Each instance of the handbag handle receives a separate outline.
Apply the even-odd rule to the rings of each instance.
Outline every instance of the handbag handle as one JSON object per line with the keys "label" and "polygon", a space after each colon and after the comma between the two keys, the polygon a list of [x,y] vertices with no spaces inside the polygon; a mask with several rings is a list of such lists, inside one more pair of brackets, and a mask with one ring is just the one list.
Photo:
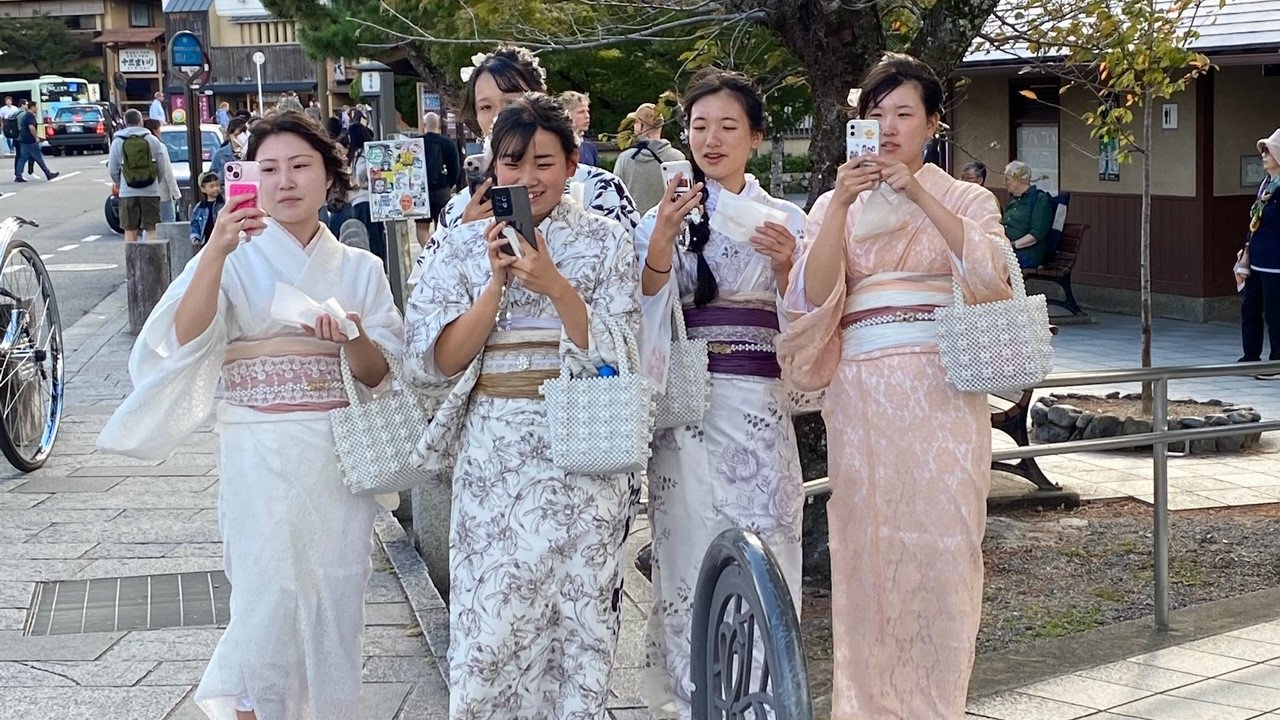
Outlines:
{"label": "handbag handle", "polygon": [[[616,339],[619,344],[618,363],[618,376],[633,374],[633,367],[639,367],[640,363],[637,344],[630,331],[625,325],[612,316],[608,316],[603,321],[611,336]],[[570,379],[569,371],[562,362],[560,370],[560,379]]]}
{"label": "handbag handle", "polygon": [[673,327],[673,340],[678,341],[687,341],[687,330],[683,312],[683,307],[678,296],[673,295],[672,305]]}
{"label": "handbag handle", "polygon": [[[339,367],[344,389],[351,404],[361,405],[366,403],[361,399],[361,394],[357,391],[356,381],[351,371],[345,346],[340,348]],[[386,353],[381,346],[375,344],[388,364],[388,375],[394,378],[400,376],[400,367],[399,358],[394,358]]]}
{"label": "handbag handle", "polygon": [[[1011,286],[1013,293],[1013,299],[1026,299],[1025,285],[1020,266],[1017,261],[1016,256],[1008,242],[1001,242],[1000,246],[1009,272]],[[964,306],[965,303],[960,285],[953,272],[952,276],[953,300],[955,306]]]}

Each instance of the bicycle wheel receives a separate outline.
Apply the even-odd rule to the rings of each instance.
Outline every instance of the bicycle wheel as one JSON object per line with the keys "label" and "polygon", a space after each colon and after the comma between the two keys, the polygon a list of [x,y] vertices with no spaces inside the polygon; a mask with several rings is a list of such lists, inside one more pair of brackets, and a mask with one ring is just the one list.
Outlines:
{"label": "bicycle wheel", "polygon": [[28,243],[11,238],[23,221],[10,217],[0,223],[0,239],[3,243],[3,253],[0,257],[0,450],[15,468],[28,473],[42,466],[50,454],[58,431],[63,404],[64,384],[63,346],[60,320],[51,279],[38,253]]}

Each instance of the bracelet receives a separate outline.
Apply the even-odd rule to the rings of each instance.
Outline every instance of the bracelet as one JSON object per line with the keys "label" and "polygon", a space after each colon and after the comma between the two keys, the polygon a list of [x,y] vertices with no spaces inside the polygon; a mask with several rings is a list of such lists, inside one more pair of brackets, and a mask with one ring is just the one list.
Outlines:
{"label": "bracelet", "polygon": [[673,268],[669,267],[665,270],[659,270],[653,267],[646,258],[644,266],[655,273],[664,275],[670,273]]}

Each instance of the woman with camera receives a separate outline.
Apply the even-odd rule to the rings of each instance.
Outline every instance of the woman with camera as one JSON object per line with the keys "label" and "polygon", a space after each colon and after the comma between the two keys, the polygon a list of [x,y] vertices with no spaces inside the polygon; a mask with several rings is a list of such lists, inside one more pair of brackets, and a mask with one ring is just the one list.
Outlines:
{"label": "woman with camera", "polygon": [[[709,405],[701,421],[656,432],[648,473],[653,540],[653,599],[648,636],[648,700],[654,712],[691,718],[690,642],[693,599],[704,553],[718,534],[731,527],[748,528],[762,537],[778,559],[797,609],[801,583],[802,478],[789,401],[773,346],[782,324],[779,307],[805,218],[794,204],[769,196],[746,168],[751,152],[762,143],[765,124],[763,97],[750,80],[741,74],[710,69],[697,74],[682,97],[693,161],[690,178],[674,177],[666,185],[663,200],[646,214],[636,234],[636,252],[643,264],[642,277],[645,336],[657,345],[645,357],[669,350],[673,312],[681,312],[690,337],[708,341]],[[742,225],[736,221],[758,216],[763,219]],[[651,372],[661,384],[663,372]]]}
{"label": "woman with camera", "polygon": [[979,185],[958,180],[923,160],[924,149],[937,132],[943,109],[943,87],[929,67],[911,56],[889,55],[864,78],[857,113],[880,124],[880,154],[850,159],[839,168],[834,189],[821,197],[810,212],[804,255],[792,271],[786,309],[793,314],[779,351],[783,367],[803,390],[827,389],[825,407],[832,492],[827,509],[830,533],[835,661],[834,720],[964,719],[965,701],[981,611],[983,566],[981,554],[991,447],[986,395],[961,392],[948,384],[939,357],[932,311],[952,303],[954,281],[969,303],[1010,299],[1006,244],[994,195]]}
{"label": "woman with camera", "polygon": [[638,325],[636,261],[630,233],[616,222],[589,212],[562,191],[577,167],[576,138],[568,114],[553,98],[534,92],[509,102],[493,122],[490,178],[495,208],[518,219],[521,196],[527,195],[533,237],[521,237],[510,224],[482,218],[458,226],[424,270],[406,308],[406,363],[428,378],[454,386],[425,433],[421,449],[432,469],[452,469],[452,520],[450,540],[450,717],[604,718],[620,618],[622,547],[639,490],[632,476],[572,474],[552,464],[549,423],[540,388],[566,368],[573,377],[595,377],[618,367],[624,339],[617,330]]}

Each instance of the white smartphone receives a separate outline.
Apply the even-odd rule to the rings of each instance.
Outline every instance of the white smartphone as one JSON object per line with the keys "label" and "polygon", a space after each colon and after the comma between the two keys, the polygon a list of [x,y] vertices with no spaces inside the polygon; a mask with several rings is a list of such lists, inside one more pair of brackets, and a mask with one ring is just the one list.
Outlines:
{"label": "white smartphone", "polygon": [[677,195],[681,195],[691,190],[693,183],[693,172],[691,163],[687,160],[662,162],[660,166],[664,185],[668,184],[677,173],[681,174],[682,178],[680,183],[676,188]]}
{"label": "white smartphone", "polygon": [[878,155],[880,151],[880,125],[878,120],[853,119],[848,122],[846,132],[846,159],[874,154]]}

